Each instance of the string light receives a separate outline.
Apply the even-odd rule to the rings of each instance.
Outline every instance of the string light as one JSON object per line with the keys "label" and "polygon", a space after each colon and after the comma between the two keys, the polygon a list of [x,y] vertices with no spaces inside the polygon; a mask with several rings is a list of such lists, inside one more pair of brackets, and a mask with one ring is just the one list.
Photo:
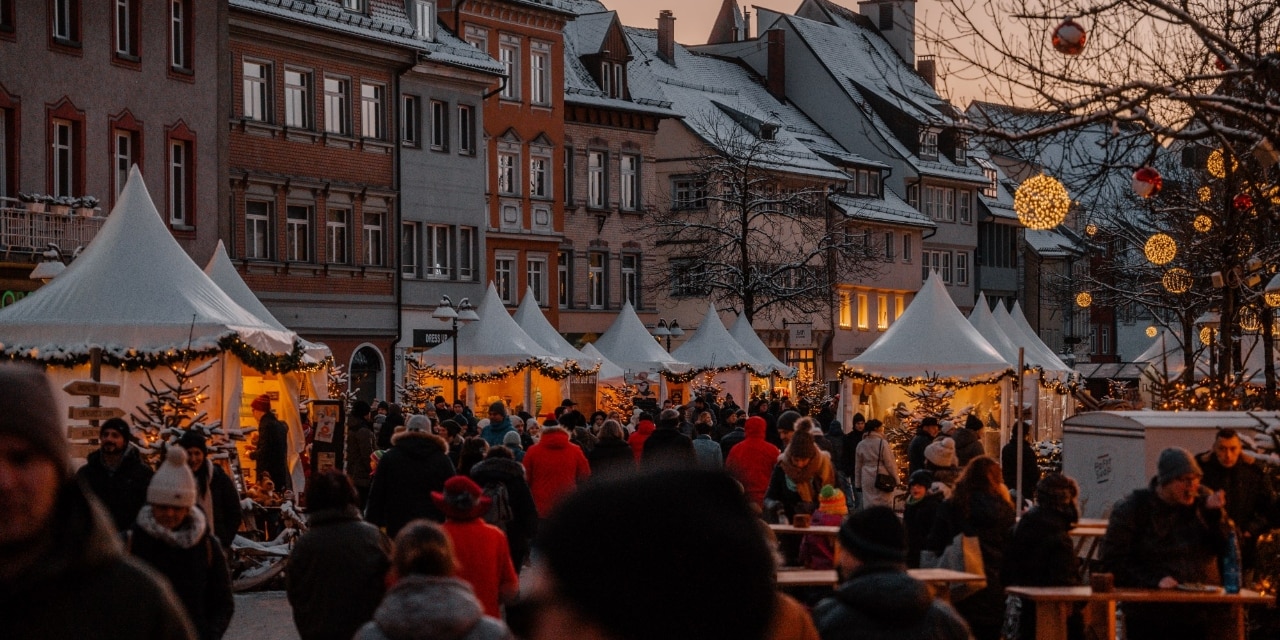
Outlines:
{"label": "string light", "polygon": [[1081,308],[1087,308],[1091,306],[1093,300],[1091,294],[1087,292],[1082,292],[1077,295],[1075,300],[1077,305]]}
{"label": "string light", "polygon": [[1197,215],[1193,221],[1193,226],[1194,230],[1201,233],[1205,233],[1211,230],[1213,226],[1213,219],[1206,215],[1202,214],[1201,215]]}
{"label": "string light", "polygon": [[1177,249],[1177,245],[1173,238],[1163,233],[1159,233],[1150,237],[1146,243],[1144,249],[1145,255],[1150,262],[1156,265],[1163,265],[1172,261],[1176,255]]}
{"label": "string light", "polygon": [[1176,267],[1168,270],[1162,277],[1162,284],[1170,293],[1177,294],[1181,294],[1187,292],[1191,287],[1193,283],[1193,279],[1190,273],[1184,269]]}
{"label": "string light", "polygon": [[1042,174],[1028,179],[1021,184],[1015,192],[1014,209],[1020,221],[1028,228],[1039,230],[1051,229],[1062,223],[1068,212],[1071,202],[1067,191],[1061,182],[1049,176]]}
{"label": "string light", "polygon": [[1148,326],[1145,331],[1146,336],[1150,338],[1154,338],[1157,336],[1158,332],[1157,328],[1154,326]]}
{"label": "string light", "polygon": [[[331,356],[318,363],[306,363],[303,359],[304,353],[301,345],[295,342],[292,352],[285,354],[262,351],[241,340],[235,333],[219,338],[215,346],[206,348],[158,350],[154,352],[141,352],[135,348],[127,348],[120,346],[107,346],[102,349],[102,363],[126,371],[135,371],[176,365],[182,362],[214,357],[224,352],[231,352],[250,368],[263,373],[288,373],[295,372],[312,373],[328,368],[333,362]],[[32,361],[45,366],[56,366],[70,368],[87,364],[90,358],[89,354],[74,348],[54,349],[44,352],[37,348],[7,347],[0,357],[10,360],[21,360]]]}
{"label": "string light", "polygon": [[1199,335],[1199,339],[1202,344],[1207,346],[1212,342],[1215,336],[1215,330],[1211,327],[1206,326],[1201,328]]}

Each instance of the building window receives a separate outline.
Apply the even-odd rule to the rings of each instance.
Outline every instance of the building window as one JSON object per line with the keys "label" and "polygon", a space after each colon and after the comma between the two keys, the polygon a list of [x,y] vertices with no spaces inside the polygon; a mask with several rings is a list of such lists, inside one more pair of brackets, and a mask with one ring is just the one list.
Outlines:
{"label": "building window", "polygon": [[607,200],[606,161],[607,153],[602,151],[589,151],[588,156],[588,199],[587,206],[591,208],[602,209],[607,206]]}
{"label": "building window", "polygon": [[364,264],[370,266],[383,266],[385,262],[384,238],[385,214],[381,212],[371,212],[365,211],[364,216],[363,232],[364,252]]}
{"label": "building window", "polygon": [[640,209],[640,157],[636,155],[625,154],[621,156],[620,182],[621,210],[634,211]]}
{"label": "building window", "polygon": [[839,292],[838,324],[839,328],[848,330],[852,328],[852,306],[850,294],[844,291]]}
{"label": "building window", "polygon": [[481,51],[488,53],[488,35],[487,30],[482,27],[471,25],[465,26],[465,33],[464,38],[466,42]]}
{"label": "building window", "polygon": [[969,143],[967,135],[958,134],[956,138],[956,142],[954,158],[956,163],[961,166],[967,165],[967,148]]}
{"label": "building window", "polygon": [[140,150],[139,140],[141,136],[140,132],[116,127],[113,131],[113,165],[114,193],[118,196],[126,183],[131,167],[137,162],[136,155]]}
{"label": "building window", "polygon": [[567,250],[557,252],[557,265],[558,307],[562,309],[569,309],[572,305],[572,251]]}
{"label": "building window", "polygon": [[920,149],[919,156],[925,159],[937,159],[938,155],[938,135],[936,131],[930,130],[923,130],[920,134],[919,145]]}
{"label": "building window", "polygon": [[186,140],[169,139],[169,194],[170,224],[179,227],[190,227],[193,223],[192,219],[194,199],[193,142]]}
{"label": "building window", "polygon": [[433,100],[430,102],[431,108],[431,137],[430,144],[432,149],[444,151],[448,149],[449,128],[448,117],[448,103],[441,101]]}
{"label": "building window", "polygon": [[433,40],[436,21],[436,5],[434,0],[417,0],[414,4],[414,18],[415,30],[419,38],[426,40]]}
{"label": "building window", "polygon": [[56,197],[63,196],[75,196],[77,160],[76,156],[80,142],[77,138],[77,123],[69,120],[55,119],[52,122],[52,195]]}
{"label": "building window", "polygon": [[904,312],[905,304],[904,296],[896,294],[894,304],[894,320],[901,318]]}
{"label": "building window", "polygon": [[612,63],[607,61],[602,61],[600,69],[600,86],[603,92],[610,97],[615,97],[613,92],[612,81]]}
{"label": "building window", "polygon": [[246,201],[245,206],[245,255],[246,259],[265,260],[270,260],[272,256],[271,225],[271,219],[272,203],[265,201]]}
{"label": "building window", "polygon": [[500,92],[500,98],[508,100],[521,100],[520,81],[520,42],[517,37],[506,35],[501,35],[499,45],[499,61],[507,75],[507,79]]}
{"label": "building window", "polygon": [[547,302],[546,294],[547,288],[546,278],[547,274],[545,257],[530,257],[527,261],[527,282],[536,302],[541,306],[546,306]]}
{"label": "building window", "polygon": [[955,222],[956,218],[956,208],[955,195],[956,193],[954,189],[940,189],[942,197],[940,201],[941,205],[941,213],[943,220],[950,222]]}
{"label": "building window", "polygon": [[330,208],[327,213],[326,236],[327,262],[333,264],[350,264],[350,229],[351,213],[349,209],[341,208]]}
{"label": "building window", "polygon": [[908,263],[912,262],[912,236],[908,233],[904,233],[902,247],[902,258],[904,263]]}
{"label": "building window", "polygon": [[401,128],[400,132],[402,145],[409,147],[418,147],[420,143],[420,114],[419,97],[403,93],[401,103]]}
{"label": "building window", "polygon": [[312,207],[303,205],[288,205],[286,209],[286,260],[293,262],[310,262],[311,258],[310,246],[311,242],[311,223]]}
{"label": "building window", "polygon": [[474,281],[477,275],[475,266],[477,262],[477,227],[463,226],[458,228],[458,279],[465,281]]}
{"label": "building window", "polygon": [[324,81],[324,102],[325,132],[343,135],[350,135],[350,81],[342,78],[326,77]]}
{"label": "building window", "polygon": [[402,278],[415,279],[419,277],[418,268],[419,248],[419,222],[403,222],[402,227],[400,250],[400,261]]}
{"label": "building window", "polygon": [[446,225],[426,225],[426,244],[427,254],[425,275],[429,278],[446,279],[452,275],[451,258],[453,254],[451,228]]}
{"label": "building window", "polygon": [[501,300],[508,305],[516,304],[514,292],[515,284],[513,280],[515,264],[515,257],[505,254],[495,258],[495,272],[494,285]]}
{"label": "building window", "polygon": [[458,145],[458,149],[459,153],[472,156],[475,152],[475,111],[473,107],[469,105],[458,105],[458,126],[459,130]]}
{"label": "building window", "polygon": [[77,43],[81,40],[80,29],[80,0],[52,0],[52,35],[56,40],[68,43]]}
{"label": "building window", "polygon": [[888,296],[883,294],[877,295],[877,329],[884,332],[889,326],[890,320],[889,313]]}
{"label": "building window", "polygon": [[574,207],[574,191],[575,181],[574,174],[576,162],[575,163],[574,148],[566,145],[564,153],[564,163],[563,167],[564,181],[564,200],[566,205],[570,207]]}
{"label": "building window", "polygon": [[139,0],[115,0],[115,52],[117,56],[133,59],[138,57],[139,11],[137,4]]}
{"label": "building window", "polygon": [[531,42],[530,67],[530,99],[533,104],[546,105],[551,104],[551,46],[548,42]]}
{"label": "building window", "polygon": [[927,250],[923,250],[921,262],[922,268],[922,281],[927,281],[929,275],[932,270],[936,269],[936,265],[934,261],[936,252],[932,252]]}
{"label": "building window", "polygon": [[311,129],[313,125],[311,93],[312,75],[305,71],[286,69],[284,73],[285,103],[285,122],[286,126],[302,129]]}
{"label": "building window", "polygon": [[363,13],[367,13],[368,0],[342,0],[342,4],[343,8],[349,11]]}
{"label": "building window", "polygon": [[550,170],[551,159],[550,155],[533,155],[530,160],[530,197],[544,199],[548,199],[552,197],[550,190],[551,178],[549,174]]}
{"label": "building window", "polygon": [[509,195],[520,195],[517,190],[519,182],[517,172],[517,154],[500,152],[498,154],[498,190],[500,194]]}
{"label": "building window", "polygon": [[672,279],[671,288],[671,296],[677,298],[684,297],[701,296],[709,293],[709,288],[706,282],[706,264],[690,260],[671,260]]}
{"label": "building window", "polygon": [[606,305],[606,254],[602,252],[590,252],[589,257],[589,270],[588,274],[589,286],[589,309],[604,309]]}
{"label": "building window", "polygon": [[959,190],[957,193],[957,210],[959,221],[966,224],[972,223],[972,206],[971,208],[972,195],[970,191],[966,190]]}
{"label": "building window", "polygon": [[984,176],[987,180],[987,184],[983,187],[982,194],[989,198],[994,198],[998,197],[998,175],[996,169],[991,167],[984,167],[983,172]]}
{"label": "building window", "polygon": [[919,185],[909,185],[906,189],[907,201],[908,205],[917,210],[923,212],[920,207],[920,189]]}
{"label": "building window", "polygon": [[636,254],[622,254],[621,259],[621,283],[624,302],[630,301],[636,309],[642,308],[640,296],[640,276],[639,272],[640,256]]}
{"label": "building window", "polygon": [[885,262],[893,262],[895,258],[896,238],[894,232],[885,232],[884,240],[885,254]]}
{"label": "building window", "polygon": [[864,293],[857,293],[857,328],[860,330],[869,330],[869,321],[868,296]]}
{"label": "building window", "polygon": [[935,263],[940,259],[940,272],[943,282],[950,285],[954,282],[953,278],[952,263],[952,253],[949,251],[941,251],[935,253]]}
{"label": "building window", "polygon": [[958,285],[967,285],[969,282],[969,255],[967,251],[961,251],[955,253],[955,283]]}
{"label": "building window", "polygon": [[270,68],[269,64],[247,61],[243,61],[243,117],[249,119],[260,121],[268,121],[270,110],[269,100],[270,93]]}
{"label": "building window", "polygon": [[190,71],[192,67],[192,28],[190,10],[190,0],[170,0],[170,44],[171,64],[172,68],[182,71]]}
{"label": "building window", "polygon": [[1107,355],[1111,353],[1110,327],[1104,325],[1099,328],[1100,334],[1100,345],[1102,355]]}
{"label": "building window", "polygon": [[884,31],[892,30],[894,21],[893,10],[893,4],[886,2],[878,5],[878,24],[879,30]]}
{"label": "building window", "polygon": [[361,84],[361,105],[362,137],[381,140],[385,138],[384,94],[385,90],[383,86],[372,84]]}

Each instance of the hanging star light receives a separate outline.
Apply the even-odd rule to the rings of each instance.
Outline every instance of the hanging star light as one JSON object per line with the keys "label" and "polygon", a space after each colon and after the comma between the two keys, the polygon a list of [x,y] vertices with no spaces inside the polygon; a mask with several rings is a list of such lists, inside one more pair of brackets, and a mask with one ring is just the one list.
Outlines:
{"label": "hanging star light", "polygon": [[1158,332],[1157,328],[1153,325],[1147,327],[1145,331],[1146,336],[1151,338],[1155,338],[1157,336]]}
{"label": "hanging star light", "polygon": [[1162,277],[1162,284],[1170,293],[1179,294],[1184,293],[1190,289],[1193,283],[1193,278],[1187,270],[1176,267],[1168,270]]}
{"label": "hanging star light", "polygon": [[1161,190],[1162,184],[1162,178],[1159,172],[1155,169],[1151,167],[1142,167],[1133,174],[1132,181],[1132,188],[1137,195],[1143,198],[1149,198],[1154,196]]}
{"label": "hanging star light", "polygon": [[1076,304],[1081,308],[1087,308],[1091,306],[1093,300],[1091,294],[1087,292],[1081,292],[1076,297]]}
{"label": "hanging star light", "polygon": [[1066,55],[1076,56],[1083,52],[1087,39],[1086,30],[1072,19],[1069,18],[1057,26],[1053,32],[1051,38],[1052,46],[1058,51]]}
{"label": "hanging star light", "polygon": [[[1210,175],[1216,178],[1225,178],[1227,171],[1225,160],[1225,153],[1223,149],[1219,148],[1211,152],[1206,162],[1206,168]],[[1233,173],[1238,167],[1238,162],[1232,157],[1230,169]]]}
{"label": "hanging star light", "polygon": [[1145,255],[1150,262],[1156,265],[1163,265],[1172,261],[1176,255],[1177,249],[1177,245],[1173,238],[1163,233],[1159,233],[1150,237],[1146,243],[1144,249]]}
{"label": "hanging star light", "polygon": [[1242,307],[1239,313],[1239,321],[1241,329],[1247,332],[1253,333],[1261,330],[1261,321],[1256,311],[1250,307]]}
{"label": "hanging star light", "polygon": [[1025,180],[1015,191],[1014,208],[1020,220],[1027,228],[1039,230],[1051,229],[1062,223],[1065,218],[1071,203],[1067,190],[1059,180],[1043,174]]}
{"label": "hanging star light", "polygon": [[1202,215],[1197,215],[1193,221],[1193,226],[1194,230],[1201,233],[1205,233],[1211,230],[1213,226],[1213,221],[1211,217],[1201,214]]}

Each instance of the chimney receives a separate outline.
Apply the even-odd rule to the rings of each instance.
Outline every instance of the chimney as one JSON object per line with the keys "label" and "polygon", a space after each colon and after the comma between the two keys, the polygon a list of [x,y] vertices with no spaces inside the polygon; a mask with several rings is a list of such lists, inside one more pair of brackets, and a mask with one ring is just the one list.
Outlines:
{"label": "chimney", "polygon": [[786,91],[785,72],[786,68],[785,45],[785,32],[780,29],[769,29],[767,33],[767,62],[766,89],[776,98],[781,101],[785,100]]}
{"label": "chimney", "polygon": [[750,10],[744,10],[743,13],[744,17],[743,20],[742,35],[741,39],[744,40],[750,39],[751,35],[751,14]]}
{"label": "chimney", "polygon": [[928,83],[931,88],[937,89],[936,82],[936,60],[934,55],[923,55],[918,58],[916,64],[917,73]]}
{"label": "chimney", "polygon": [[658,48],[657,53],[660,58],[669,64],[675,65],[674,56],[675,47],[674,28],[675,19],[671,10],[661,10],[658,19]]}

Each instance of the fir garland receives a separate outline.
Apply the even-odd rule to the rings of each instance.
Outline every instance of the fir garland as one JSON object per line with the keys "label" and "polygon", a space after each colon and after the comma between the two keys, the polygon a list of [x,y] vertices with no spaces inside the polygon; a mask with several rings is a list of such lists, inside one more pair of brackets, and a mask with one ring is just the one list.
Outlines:
{"label": "fir garland", "polygon": [[[304,363],[303,358],[304,353],[300,344],[295,341],[292,351],[287,354],[278,354],[259,350],[244,342],[234,333],[219,339],[215,347],[189,349],[171,348],[164,351],[146,352],[120,346],[111,346],[102,348],[102,363],[126,371],[154,369],[217,356],[225,352],[231,352],[252,369],[265,373],[316,372],[333,364],[331,356],[318,363]],[[61,349],[51,352],[42,352],[35,347],[26,349],[7,348],[0,356],[11,361],[26,361],[45,366],[57,366],[69,368],[87,364],[91,358],[88,352],[68,351]]]}

